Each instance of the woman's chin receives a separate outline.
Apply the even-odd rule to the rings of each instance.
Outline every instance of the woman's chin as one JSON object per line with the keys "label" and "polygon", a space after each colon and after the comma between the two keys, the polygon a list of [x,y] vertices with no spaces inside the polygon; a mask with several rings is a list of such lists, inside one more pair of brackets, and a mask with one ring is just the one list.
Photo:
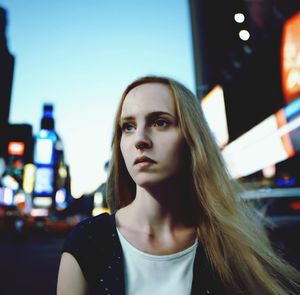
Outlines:
{"label": "woman's chin", "polygon": [[136,177],[136,179],[134,180],[137,185],[143,188],[148,188],[155,187],[159,185],[164,182],[164,179],[162,179],[158,177]]}
{"label": "woman's chin", "polygon": [[143,188],[148,189],[161,187],[167,185],[168,185],[171,183],[173,183],[174,179],[171,177],[160,177],[157,175],[156,175],[152,177],[142,177],[140,176],[138,177],[134,180],[137,185]]}

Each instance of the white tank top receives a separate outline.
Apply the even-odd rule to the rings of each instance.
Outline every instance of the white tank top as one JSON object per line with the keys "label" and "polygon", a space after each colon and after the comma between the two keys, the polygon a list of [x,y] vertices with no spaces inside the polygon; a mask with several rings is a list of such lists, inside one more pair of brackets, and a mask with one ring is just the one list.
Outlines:
{"label": "white tank top", "polygon": [[128,242],[117,229],[121,244],[124,256],[125,278],[125,295],[170,295],[190,295],[191,291],[193,275],[193,266],[198,242],[197,241],[190,247],[182,251],[168,255],[153,255],[140,251]]}

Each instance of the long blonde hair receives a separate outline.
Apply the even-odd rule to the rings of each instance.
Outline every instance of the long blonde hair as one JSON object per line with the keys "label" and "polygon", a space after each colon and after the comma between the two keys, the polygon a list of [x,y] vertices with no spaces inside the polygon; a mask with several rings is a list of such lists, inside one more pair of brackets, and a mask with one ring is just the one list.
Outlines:
{"label": "long blonde hair", "polygon": [[111,211],[121,208],[131,203],[135,197],[135,185],[126,168],[120,149],[121,129],[119,123],[120,116],[124,100],[129,91],[139,85],[146,83],[161,83],[168,86],[171,90],[174,98],[180,128],[189,150],[190,164],[190,189],[193,206],[198,226],[198,235],[212,266],[218,274],[227,290],[232,294],[261,294],[265,295],[272,294],[296,294],[294,290],[298,290],[300,281],[298,273],[295,269],[284,261],[274,252],[268,239],[260,223],[245,203],[240,197],[241,190],[235,181],[230,178],[219,150],[210,132],[199,104],[192,92],[175,80],[163,77],[148,76],[139,79],[130,84],[123,93],[116,115],[112,145],[113,150],[110,173],[107,184],[107,196]]}

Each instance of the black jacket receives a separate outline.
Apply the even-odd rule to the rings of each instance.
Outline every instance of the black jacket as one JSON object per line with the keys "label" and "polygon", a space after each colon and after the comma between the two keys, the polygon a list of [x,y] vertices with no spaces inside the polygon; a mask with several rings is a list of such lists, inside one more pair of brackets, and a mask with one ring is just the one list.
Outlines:
{"label": "black jacket", "polygon": [[[110,215],[105,213],[94,217],[86,219],[80,223],[71,231],[66,240],[64,245],[63,252],[68,252],[73,255],[79,264],[88,284],[91,294],[100,295],[125,295],[123,256],[122,250],[118,235],[116,230],[115,215]],[[193,270],[192,295],[200,295],[204,294],[219,295],[227,295],[226,291],[218,277],[214,272],[204,252],[200,242],[199,241],[197,249]]]}

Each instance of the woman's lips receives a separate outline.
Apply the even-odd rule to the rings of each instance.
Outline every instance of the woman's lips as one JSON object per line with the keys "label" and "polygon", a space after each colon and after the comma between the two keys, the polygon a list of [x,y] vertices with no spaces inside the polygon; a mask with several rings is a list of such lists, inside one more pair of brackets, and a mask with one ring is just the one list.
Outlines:
{"label": "woman's lips", "polygon": [[137,167],[144,168],[148,167],[154,164],[153,162],[143,161],[145,162],[140,162],[136,164]]}
{"label": "woman's lips", "polygon": [[143,164],[143,165],[156,163],[155,161],[150,158],[145,156],[141,156],[141,157],[136,158],[135,162],[134,160],[134,165],[138,165]]}

